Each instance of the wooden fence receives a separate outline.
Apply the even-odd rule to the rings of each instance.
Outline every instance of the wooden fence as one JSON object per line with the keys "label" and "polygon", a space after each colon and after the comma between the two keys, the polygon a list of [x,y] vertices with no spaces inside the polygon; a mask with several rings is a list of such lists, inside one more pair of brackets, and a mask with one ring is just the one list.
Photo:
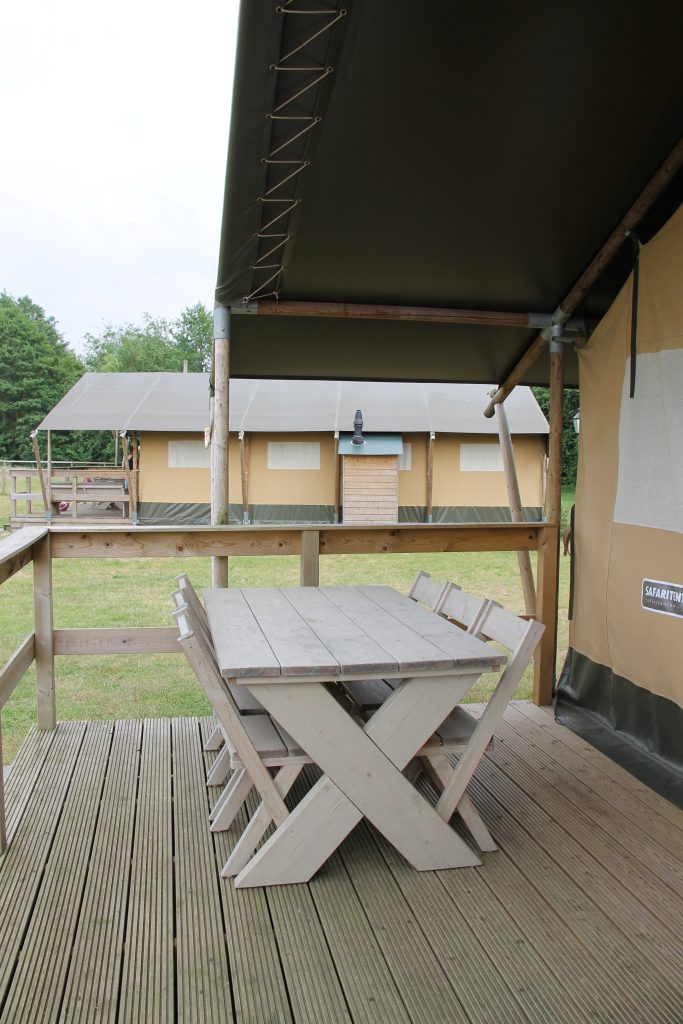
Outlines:
{"label": "wooden fence", "polygon": [[[538,550],[537,617],[547,626],[535,660],[533,700],[539,705],[552,701],[557,629],[557,570],[549,564],[558,551],[559,525],[544,523],[517,524],[495,524],[302,527],[298,526],[202,527],[198,528],[46,525],[24,527],[0,541],[0,585],[29,564],[33,565],[34,595],[34,628],[0,670],[0,712],[29,667],[35,662],[37,681],[37,724],[40,729],[54,729],[56,724],[55,656],[66,655],[179,653],[175,626],[53,629],[52,560],[63,558],[128,559],[170,557],[207,557],[295,555],[299,557],[301,585],[319,585],[319,559],[325,555]],[[0,853],[6,846],[4,790],[0,772]],[[0,727],[0,764],[2,755],[2,735]]]}

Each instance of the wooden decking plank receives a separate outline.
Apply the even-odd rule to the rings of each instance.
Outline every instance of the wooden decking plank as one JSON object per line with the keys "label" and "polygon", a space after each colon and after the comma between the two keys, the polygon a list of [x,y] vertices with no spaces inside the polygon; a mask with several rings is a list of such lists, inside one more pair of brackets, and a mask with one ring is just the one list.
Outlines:
{"label": "wooden decking plank", "polygon": [[367,919],[339,854],[335,853],[308,885],[326,937],[354,1024],[410,1024],[411,1019],[400,996],[370,924]]}
{"label": "wooden decking plank", "polygon": [[293,1013],[296,1024],[351,1024],[351,1019],[309,888],[305,885],[273,887],[267,891],[267,898]]}
{"label": "wooden decking plank", "polygon": [[633,800],[635,805],[643,805],[655,814],[668,820],[674,827],[683,832],[683,812],[677,807],[638,779],[616,762],[612,760],[568,728],[555,720],[552,709],[538,707],[527,701],[513,701],[516,709],[543,729],[549,745],[558,742],[571,748],[583,761],[587,761],[604,777],[606,776],[626,791]]}
{"label": "wooden decking plank", "polygon": [[679,937],[683,939],[683,901],[680,882],[675,872],[669,870],[663,854],[652,855],[649,846],[641,842],[642,830],[635,828],[615,814],[606,802],[592,798],[592,790],[585,794],[580,786],[573,785],[570,772],[563,772],[545,757],[530,737],[523,737],[504,723],[498,728],[501,741],[489,756],[503,770],[561,826],[568,820],[572,820],[572,836],[593,857]]}
{"label": "wooden decking plank", "polygon": [[[520,986],[520,979],[527,973],[524,965],[520,974],[509,955],[511,945],[524,959],[526,946],[533,948],[545,962],[545,968],[536,972],[529,981],[533,989],[540,987],[551,999],[559,998],[572,1009],[574,1021],[598,1021],[624,1024],[625,1019],[639,1021],[639,1006],[624,999],[619,985],[555,911],[552,905],[536,890],[502,848],[497,853],[484,855],[484,869],[474,872],[441,872],[438,879],[456,906],[466,913],[466,920],[474,934],[496,960],[514,992],[520,991],[520,999],[527,1001],[526,984]],[[500,916],[493,899],[505,909],[519,933],[513,941],[509,921]],[[529,854],[529,864],[533,865],[533,855]]]}
{"label": "wooden decking plank", "polygon": [[46,1024],[58,1021],[62,999],[88,868],[91,847],[99,813],[100,796],[105,777],[113,727],[109,722],[90,722],[82,743],[31,919],[18,961],[10,992],[1,1017],[3,1024],[20,1024],[29,1020],[34,1024]]}
{"label": "wooden decking plank", "polygon": [[379,834],[373,831],[373,836],[387,865],[454,990],[457,994],[472,1024],[526,1024],[529,1018],[515,998],[514,989],[508,986],[476,935],[476,930],[458,904],[444,897],[444,889],[438,872],[415,872]]}
{"label": "wooden decking plank", "polygon": [[12,840],[47,758],[56,733],[52,730],[38,730],[34,724],[29,731],[18,752],[8,777],[5,790],[6,814],[8,841]]}
{"label": "wooden decking plank", "polygon": [[142,730],[141,721],[118,721],[115,727],[85,890],[63,1000],[59,1024],[115,1024],[118,1008],[129,880],[136,808],[136,797]]}
{"label": "wooden decking plank", "polygon": [[340,854],[353,885],[387,963],[398,991],[414,1024],[467,1024],[468,1017],[397,885],[389,873],[366,825],[362,822],[340,847]]}
{"label": "wooden decking plank", "polygon": [[199,724],[197,719],[172,719],[174,791],[175,878],[177,1019],[178,1024],[229,1024],[233,1019],[227,952],[224,934],[218,875],[212,838],[209,828],[207,799]]}
{"label": "wooden decking plank", "polygon": [[34,902],[42,881],[42,874],[49,855],[53,839],[86,728],[83,723],[60,723],[49,749],[49,754],[21,821],[3,859],[0,877],[0,1003],[4,1006],[24,934],[30,922]]}
{"label": "wooden decking plank", "polygon": [[[231,879],[221,879],[220,890],[227,941],[236,1024],[294,1024],[289,1004],[286,986],[275,940],[265,890],[256,888],[236,890]],[[217,869],[222,869],[247,822],[243,809],[229,831],[213,834]],[[211,732],[211,719],[202,721],[202,742]],[[204,752],[205,766],[210,766],[216,756],[215,752]],[[213,800],[219,791],[214,790],[209,799]],[[209,800],[207,799],[207,830]]]}
{"label": "wooden decking plank", "polygon": [[130,894],[127,914],[123,976],[118,1024],[171,1024],[174,1019],[173,883],[172,879],[171,746],[169,719],[149,719],[144,721],[143,729],[137,815],[133,849]]}
{"label": "wooden decking plank", "polygon": [[[666,819],[650,811],[645,818],[642,809],[623,788],[582,760],[569,748],[560,743],[543,743],[543,734],[538,726],[512,706],[507,717],[507,727],[524,736],[525,742],[539,749],[550,768],[563,775],[565,782],[564,792],[572,802],[593,810],[599,815],[605,829],[612,825],[611,833],[624,841],[633,838],[628,847],[632,853],[636,850],[655,867],[661,861],[662,867],[675,872],[672,883],[683,892],[683,864],[681,858],[683,835],[673,819]],[[678,811],[680,818],[683,823],[683,811]]]}
{"label": "wooden decking plank", "polygon": [[[472,793],[490,830],[531,882],[607,970],[611,972],[628,998],[640,1006],[640,1021],[678,1022],[674,1007],[683,1012],[683,1002],[669,975],[675,975],[675,970],[657,960],[663,956],[671,957],[671,937],[657,921],[654,932],[640,913],[641,905],[635,910],[628,893],[619,887],[602,868],[584,854],[580,847],[497,768],[484,758],[472,783]],[[662,940],[663,933],[667,935],[668,949]],[[643,959],[653,959],[644,966]]]}

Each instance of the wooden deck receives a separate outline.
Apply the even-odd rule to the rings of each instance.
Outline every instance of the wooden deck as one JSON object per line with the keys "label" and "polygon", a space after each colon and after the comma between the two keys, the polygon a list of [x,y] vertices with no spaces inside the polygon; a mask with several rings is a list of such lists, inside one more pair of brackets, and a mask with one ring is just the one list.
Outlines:
{"label": "wooden deck", "polygon": [[202,742],[210,721],[193,719],[64,723],[51,733],[31,732],[9,774],[7,791],[10,846],[0,871],[0,1021],[223,1024],[482,1024],[681,1023],[683,1010],[683,814],[530,704],[511,705],[492,754],[483,760],[471,792],[502,850],[485,856],[483,868],[421,874],[412,870],[371,830],[361,824],[309,885],[237,892],[217,874],[234,840],[232,832],[213,838],[207,829],[208,794]]}

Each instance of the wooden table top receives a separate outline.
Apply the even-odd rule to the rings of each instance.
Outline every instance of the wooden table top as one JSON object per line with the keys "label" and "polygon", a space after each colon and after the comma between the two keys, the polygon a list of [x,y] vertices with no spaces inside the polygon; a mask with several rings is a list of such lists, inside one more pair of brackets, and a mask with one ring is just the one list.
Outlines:
{"label": "wooden table top", "polygon": [[204,599],[220,670],[225,678],[262,679],[321,677],[330,679],[372,676],[385,677],[448,672],[485,672],[499,669],[507,660],[504,655],[388,586],[363,586],[355,587],[307,587],[272,589],[205,589]]}

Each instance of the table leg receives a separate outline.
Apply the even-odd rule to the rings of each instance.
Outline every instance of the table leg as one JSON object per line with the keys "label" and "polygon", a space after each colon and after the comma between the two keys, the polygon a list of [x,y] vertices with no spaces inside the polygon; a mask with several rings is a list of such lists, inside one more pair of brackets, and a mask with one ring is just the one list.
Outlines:
{"label": "table leg", "polygon": [[260,685],[253,690],[274,719],[294,737],[326,774],[306,796],[236,878],[237,887],[307,881],[364,815],[419,870],[478,865],[480,860],[400,773],[468,690],[478,675],[405,679],[362,730],[322,685],[301,683]]}

